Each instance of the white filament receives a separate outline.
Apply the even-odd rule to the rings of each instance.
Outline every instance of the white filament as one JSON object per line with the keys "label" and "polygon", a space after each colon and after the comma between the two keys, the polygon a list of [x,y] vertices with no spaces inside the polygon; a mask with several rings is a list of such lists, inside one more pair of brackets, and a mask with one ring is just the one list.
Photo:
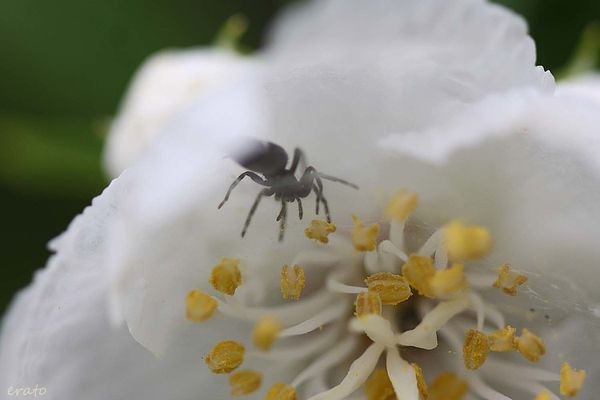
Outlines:
{"label": "white filament", "polygon": [[278,336],[282,338],[285,337],[301,335],[311,332],[329,323],[340,319],[346,316],[346,313],[349,308],[349,302],[343,299],[321,311],[307,320],[281,331]]}
{"label": "white filament", "polygon": [[363,354],[352,363],[346,375],[340,384],[326,391],[311,397],[307,400],[340,400],[345,398],[359,388],[366,380],[375,367],[385,347],[377,343],[372,343]]}
{"label": "white filament", "polygon": [[389,377],[394,389],[397,398],[404,400],[419,400],[419,394],[415,369],[400,357],[397,347],[391,347],[387,349],[386,366]]}

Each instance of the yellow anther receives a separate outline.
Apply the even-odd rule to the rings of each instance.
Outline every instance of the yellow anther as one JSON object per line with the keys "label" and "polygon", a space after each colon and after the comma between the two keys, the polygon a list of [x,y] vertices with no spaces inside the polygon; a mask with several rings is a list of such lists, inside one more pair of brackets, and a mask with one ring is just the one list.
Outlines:
{"label": "yellow anther", "polygon": [[381,299],[382,304],[387,305],[395,305],[408,299],[412,294],[408,281],[400,275],[393,274],[388,272],[381,272],[368,276],[365,280],[369,290],[377,293]]}
{"label": "yellow anther", "polygon": [[304,271],[299,265],[294,265],[291,271],[287,265],[283,265],[280,275],[280,287],[282,295],[284,299],[290,299],[299,300],[301,296],[302,291],[305,285],[305,276]]}
{"label": "yellow anther", "polygon": [[528,278],[524,275],[523,275],[510,271],[510,264],[505,264],[500,267],[498,277],[494,283],[493,282],[493,287],[502,289],[503,292],[507,294],[512,296],[516,296],[518,286],[519,286],[527,282]]}
{"label": "yellow anther", "polygon": [[461,264],[453,264],[451,267],[443,270],[436,271],[434,276],[429,281],[429,285],[433,294],[438,297],[444,297],[458,292],[464,289],[469,285],[464,275],[464,266]]}
{"label": "yellow anther", "polygon": [[402,188],[401,190],[397,191],[387,205],[385,214],[387,218],[401,222],[404,222],[410,215],[418,205],[418,195]]}
{"label": "yellow anther", "polygon": [[240,366],[244,359],[245,347],[241,344],[234,341],[224,341],[219,343],[205,356],[204,361],[213,373],[220,374],[228,373],[234,370]]}
{"label": "yellow anther", "polygon": [[534,400],[552,400],[550,392],[546,391],[542,391],[536,396]]}
{"label": "yellow anther", "polygon": [[386,369],[382,368],[377,368],[371,375],[364,385],[364,390],[368,400],[396,400],[396,395]]}
{"label": "yellow anther", "polygon": [[524,328],[521,333],[521,336],[516,339],[516,346],[519,352],[526,358],[532,362],[537,362],[541,356],[545,354],[545,346],[543,340],[538,336],[534,334],[528,330]]}
{"label": "yellow anther", "polygon": [[490,233],[486,228],[479,226],[467,226],[459,221],[452,221],[444,227],[443,242],[450,260],[471,260],[480,258],[484,256],[490,251],[493,242]]}
{"label": "yellow anther", "polygon": [[453,372],[443,372],[434,380],[429,388],[429,400],[461,400],[468,390],[468,386],[467,382],[459,378]]}
{"label": "yellow anther", "polygon": [[463,349],[464,366],[468,369],[474,370],[481,367],[484,363],[486,361],[489,350],[489,342],[488,338],[484,333],[474,329],[470,329],[466,334]]}
{"label": "yellow anther", "polygon": [[267,393],[264,400],[297,400],[297,397],[295,388],[286,384],[279,383],[272,386]]}
{"label": "yellow anther", "polygon": [[259,389],[262,381],[262,376],[260,373],[250,370],[245,370],[231,374],[229,378],[229,382],[231,387],[231,392],[232,396],[244,396],[252,393]]}
{"label": "yellow anther", "polygon": [[269,317],[265,317],[256,323],[253,332],[253,342],[256,347],[264,351],[268,351],[271,347],[278,335],[281,330],[281,323],[277,319]]}
{"label": "yellow anther", "polygon": [[436,271],[433,265],[431,257],[420,256],[416,255],[411,255],[406,263],[402,267],[402,273],[411,286],[417,290],[420,295],[432,298],[435,296],[434,295],[430,285],[430,280],[435,275]]}
{"label": "yellow anther", "polygon": [[191,290],[186,297],[186,313],[187,319],[196,322],[201,322],[210,318],[217,306],[217,301],[210,296],[198,290]]}
{"label": "yellow anther", "polygon": [[215,266],[214,266],[210,276],[209,281],[214,288],[218,291],[229,295],[233,295],[238,287],[241,285],[241,273],[238,267],[240,259],[236,259],[222,258],[220,262]]}
{"label": "yellow anther", "polygon": [[564,396],[572,397],[576,396],[583,385],[586,377],[586,370],[581,370],[573,369],[569,363],[565,362],[561,365],[560,382],[560,393]]}
{"label": "yellow anther", "polygon": [[361,251],[371,251],[375,250],[377,242],[377,238],[379,233],[379,224],[373,224],[367,227],[363,224],[359,217],[355,214],[352,214],[352,216],[355,226],[352,230],[351,235],[353,244],[356,250]]}
{"label": "yellow anther", "polygon": [[429,393],[428,394],[428,389],[424,375],[422,370],[416,363],[412,363],[411,365],[415,371],[416,378],[417,382],[417,385],[421,400],[425,400],[428,399]]}
{"label": "yellow anther", "polygon": [[381,315],[382,311],[382,302],[380,297],[378,293],[373,291],[369,291],[365,292],[358,293],[355,303],[355,314],[357,317],[361,317],[372,314]]}
{"label": "yellow anther", "polygon": [[514,350],[516,347],[515,337],[516,329],[511,326],[506,326],[505,328],[499,329],[495,331],[489,335],[490,346],[490,350],[496,352],[506,352]]}
{"label": "yellow anther", "polygon": [[328,235],[336,231],[336,227],[335,224],[329,223],[323,220],[312,220],[310,226],[305,229],[304,233],[309,239],[313,239],[318,241],[322,243],[329,243]]}

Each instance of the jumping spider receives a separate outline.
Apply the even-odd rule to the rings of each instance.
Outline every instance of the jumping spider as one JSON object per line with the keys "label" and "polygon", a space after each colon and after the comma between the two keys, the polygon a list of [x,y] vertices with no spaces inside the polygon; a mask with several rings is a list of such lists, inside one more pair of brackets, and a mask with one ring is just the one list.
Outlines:
{"label": "jumping spider", "polygon": [[[282,147],[274,143],[255,139],[247,139],[243,152],[231,156],[237,163],[248,170],[240,175],[230,186],[223,200],[219,205],[218,210],[228,201],[231,193],[241,180],[248,177],[258,184],[266,187],[258,193],[247,217],[241,234],[243,238],[262,197],[275,196],[275,200],[281,202],[281,209],[275,221],[280,221],[279,241],[283,240],[287,214],[287,202],[297,202],[300,221],[303,217],[303,209],[301,199],[307,197],[313,190],[316,195],[316,214],[319,215],[319,204],[322,203],[325,211],[327,221],[331,222],[330,213],[328,203],[324,196],[322,179],[333,181],[358,189],[356,185],[341,179],[321,173],[311,166],[305,167],[305,158],[301,149],[295,148],[292,161],[289,169],[287,169],[288,155]],[[300,179],[296,178],[295,173],[300,163],[304,171]]]}

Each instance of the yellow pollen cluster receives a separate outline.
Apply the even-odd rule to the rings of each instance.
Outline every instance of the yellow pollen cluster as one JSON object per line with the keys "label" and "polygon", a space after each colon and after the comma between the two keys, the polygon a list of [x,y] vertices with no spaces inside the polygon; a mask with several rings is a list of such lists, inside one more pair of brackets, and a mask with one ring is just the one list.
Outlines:
{"label": "yellow pollen cluster", "polygon": [[402,189],[395,193],[395,194],[389,202],[386,208],[385,214],[388,219],[404,222],[410,215],[418,205],[418,195],[405,189]]}
{"label": "yellow pollen cluster", "polygon": [[453,372],[443,372],[433,381],[429,389],[429,400],[461,400],[468,390],[467,382],[457,377]]}
{"label": "yellow pollen cluster", "polygon": [[445,297],[465,289],[469,285],[464,275],[464,266],[461,264],[454,264],[449,268],[439,271],[434,268],[432,259],[429,257],[415,255],[411,255],[406,263],[402,266],[402,273],[412,287],[418,291],[420,295],[431,298],[438,297]]}
{"label": "yellow pollen cluster", "polygon": [[536,396],[534,400],[551,400],[551,396],[549,392],[548,391],[545,391],[541,392]]}
{"label": "yellow pollen cluster", "polygon": [[443,242],[450,260],[471,260],[480,258],[486,255],[490,250],[493,244],[491,236],[489,232],[486,228],[479,226],[467,226],[459,221],[452,221],[444,227]]}
{"label": "yellow pollen cluster", "polygon": [[238,267],[240,259],[236,259],[222,258],[220,262],[215,266],[214,266],[210,276],[209,281],[216,290],[227,295],[233,295],[238,287],[241,285],[241,273]]}
{"label": "yellow pollen cluster", "polygon": [[310,227],[306,228],[304,232],[306,237],[316,240],[322,243],[329,243],[328,235],[336,231],[336,226],[323,220],[312,220]]}
{"label": "yellow pollen cluster", "polygon": [[428,389],[422,369],[415,363],[410,364],[413,368],[415,372],[417,383],[417,385],[420,397],[421,400],[426,400],[429,396]]}
{"label": "yellow pollen cluster", "polygon": [[565,362],[561,365],[560,382],[560,393],[564,396],[572,397],[576,396],[583,385],[586,377],[586,370],[577,370],[572,368],[569,363]]}
{"label": "yellow pollen cluster", "polygon": [[388,272],[381,272],[368,276],[365,282],[369,291],[373,291],[379,295],[382,304],[387,305],[395,305],[408,299],[412,294],[408,281],[400,275],[393,274]]}
{"label": "yellow pollen cluster", "polygon": [[299,265],[294,265],[291,271],[287,264],[282,267],[280,275],[280,288],[282,295],[284,299],[288,299],[299,300],[301,296],[302,291],[305,285],[305,274],[303,269]]}
{"label": "yellow pollen cluster", "polygon": [[495,331],[489,335],[490,346],[490,350],[496,352],[506,352],[514,350],[516,346],[515,337],[516,329],[510,326],[505,327]]}
{"label": "yellow pollen cluster", "polygon": [[463,347],[463,354],[464,364],[467,369],[474,370],[480,368],[486,360],[490,348],[487,336],[483,333],[474,329],[470,329],[466,335]]}
{"label": "yellow pollen cluster", "polygon": [[371,375],[364,385],[364,390],[368,400],[396,400],[396,395],[386,369],[382,368],[377,368]]}
{"label": "yellow pollen cluster", "polygon": [[516,339],[516,346],[519,352],[527,359],[532,362],[537,362],[541,356],[545,354],[545,346],[543,340],[538,336],[534,334],[528,330],[524,328],[521,333],[521,336]]}
{"label": "yellow pollen cluster", "polygon": [[420,295],[431,298],[435,297],[430,285],[430,281],[436,273],[436,270],[433,265],[431,257],[411,255],[407,261],[402,267],[402,273],[412,287],[416,289]]}
{"label": "yellow pollen cluster", "polygon": [[510,271],[510,267],[509,264],[505,264],[500,267],[498,276],[496,280],[493,284],[493,287],[502,289],[503,292],[507,294],[512,296],[516,296],[518,286],[519,286],[527,282],[528,278],[526,276]]}
{"label": "yellow pollen cluster", "polygon": [[433,277],[429,280],[429,285],[433,294],[438,297],[444,297],[453,294],[466,288],[468,285],[464,275],[464,266],[461,264],[455,264],[448,268],[443,270],[437,271]]}
{"label": "yellow pollen cluster", "polygon": [[250,370],[245,370],[231,374],[229,378],[229,382],[231,387],[231,392],[232,396],[244,396],[252,393],[259,389],[262,381],[262,377],[260,373]]}
{"label": "yellow pollen cluster", "polygon": [[382,302],[380,297],[378,293],[373,291],[366,291],[358,294],[355,302],[355,314],[357,317],[361,317],[372,314],[381,315],[382,311]]}
{"label": "yellow pollen cluster", "polygon": [[272,386],[265,396],[265,400],[297,400],[296,390],[291,386],[281,383],[279,383]]}
{"label": "yellow pollen cluster", "polygon": [[198,290],[191,290],[186,297],[186,315],[187,319],[196,322],[203,322],[210,318],[217,306],[217,301],[210,296]]}
{"label": "yellow pollen cluster", "polygon": [[355,226],[352,230],[351,235],[352,241],[354,246],[357,251],[371,251],[375,250],[377,242],[377,238],[379,233],[379,224],[373,224],[367,227],[363,225],[362,221],[360,219],[356,214],[352,214],[352,216]]}
{"label": "yellow pollen cluster", "polygon": [[278,335],[281,330],[281,323],[276,319],[269,317],[265,317],[256,323],[253,332],[253,342],[257,348],[263,351],[268,351],[276,339]]}
{"label": "yellow pollen cluster", "polygon": [[220,374],[230,373],[241,365],[244,359],[245,347],[241,344],[234,341],[224,341],[219,343],[205,356],[204,361],[213,373]]}

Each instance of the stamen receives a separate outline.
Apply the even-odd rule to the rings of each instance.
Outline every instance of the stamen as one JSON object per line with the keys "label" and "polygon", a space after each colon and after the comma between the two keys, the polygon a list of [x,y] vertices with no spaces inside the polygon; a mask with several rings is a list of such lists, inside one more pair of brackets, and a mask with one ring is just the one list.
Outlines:
{"label": "stamen", "polygon": [[528,278],[524,275],[513,272],[510,271],[510,264],[505,264],[500,267],[498,276],[496,280],[493,284],[493,287],[502,289],[503,292],[511,296],[516,296],[517,292],[517,287],[527,282]]}
{"label": "stamen", "polygon": [[412,294],[408,281],[402,276],[386,272],[382,272],[371,275],[365,279],[365,283],[367,284],[369,291],[374,291],[380,296],[382,304],[389,305],[395,305],[407,300]]}
{"label": "stamen", "polygon": [[488,230],[480,226],[466,226],[460,221],[452,221],[444,227],[444,233],[443,242],[448,254],[448,257],[452,260],[472,260],[480,258],[486,255],[490,250],[492,246],[492,239]]}
{"label": "stamen", "polygon": [[453,372],[443,372],[435,378],[429,389],[430,396],[429,400],[460,400],[468,392],[468,385],[466,381],[459,378]]}
{"label": "stamen", "polygon": [[232,373],[229,378],[229,382],[231,387],[231,396],[244,396],[252,393],[259,389],[262,381],[262,376],[260,373],[250,370],[246,370]]}
{"label": "stamen", "polygon": [[328,235],[336,231],[336,226],[323,220],[312,220],[310,225],[304,232],[307,238],[316,240],[322,243],[329,243]]}
{"label": "stamen", "polygon": [[382,344],[372,343],[364,353],[351,364],[347,374],[344,378],[341,383],[325,392],[312,396],[307,400],[341,400],[355,391],[364,383],[373,369],[374,369],[381,354],[385,348]]}
{"label": "stamen", "polygon": [[392,242],[389,240],[384,240],[382,241],[381,241],[378,247],[380,252],[385,252],[383,253],[391,254],[395,256],[401,260],[405,262],[407,261],[409,257],[400,249]]}
{"label": "stamen", "polygon": [[300,266],[296,265],[293,266],[293,272],[290,272],[288,265],[283,265],[280,276],[280,287],[282,295],[284,299],[288,299],[299,300],[303,289],[305,284],[305,277],[304,270]]}
{"label": "stamen", "polygon": [[430,279],[429,284],[433,294],[438,297],[445,297],[456,293],[466,288],[468,284],[464,276],[464,265],[460,264],[455,264],[451,267],[443,270],[436,271],[435,275]]}
{"label": "stamen", "polygon": [[336,293],[347,294],[356,294],[360,293],[367,292],[367,288],[363,287],[348,285],[338,281],[340,274],[332,274],[327,280],[327,289],[332,292]]}
{"label": "stamen", "polygon": [[469,301],[467,296],[462,296],[458,298],[448,301],[441,302],[429,312],[424,315],[418,326],[411,330],[403,332],[396,337],[397,343],[404,346],[411,346],[430,350],[436,348],[438,344],[436,332],[442,328],[451,318],[465,310],[469,305]]}
{"label": "stamen", "polygon": [[481,397],[486,400],[512,400],[512,399],[502,394],[493,389],[489,386],[477,375],[473,375],[468,378],[468,381],[471,389]]}
{"label": "stamen", "polygon": [[355,302],[355,315],[360,318],[370,314],[381,315],[382,311],[382,302],[380,297],[377,292],[371,291],[363,292],[358,295]]}
{"label": "stamen", "polygon": [[412,363],[411,365],[415,371],[415,373],[417,381],[417,385],[420,396],[420,399],[427,400],[429,395],[428,391],[428,387],[422,370],[416,363]]}
{"label": "stamen", "polygon": [[560,393],[564,396],[572,397],[576,396],[583,385],[586,377],[586,371],[573,369],[568,362],[564,362],[561,366],[560,381]]}
{"label": "stamen", "polygon": [[545,354],[545,346],[543,340],[538,336],[534,334],[525,328],[522,328],[521,336],[516,339],[516,345],[519,352],[527,359],[532,362],[538,362],[540,357]]}
{"label": "stamen", "polygon": [[364,385],[364,390],[368,400],[396,400],[397,398],[392,384],[388,376],[388,374],[385,368],[376,368]]}
{"label": "stamen", "polygon": [[484,327],[485,321],[485,304],[482,298],[475,292],[470,292],[469,297],[472,305],[476,312],[477,318],[477,330],[482,331]]}
{"label": "stamen", "polygon": [[484,363],[486,361],[489,350],[489,342],[487,337],[484,333],[474,329],[470,329],[466,334],[463,349],[463,354],[464,364],[467,369],[474,370],[480,368]]}
{"label": "stamen", "polygon": [[355,336],[349,336],[336,345],[330,350],[324,353],[297,376],[292,383],[292,386],[297,387],[304,382],[320,374],[343,361],[353,352],[358,344],[358,338]]}
{"label": "stamen", "polygon": [[271,347],[278,336],[281,330],[281,325],[280,321],[274,318],[270,317],[265,317],[258,322],[255,326],[253,332],[253,342],[256,347],[263,351],[268,351]]}
{"label": "stamen", "polygon": [[403,223],[410,215],[418,205],[418,195],[402,188],[401,190],[397,191],[387,205],[385,213],[386,217],[391,220],[395,220]]}
{"label": "stamen", "polygon": [[220,374],[228,373],[234,370],[240,366],[244,359],[245,347],[241,344],[234,341],[224,341],[219,343],[205,356],[204,361],[213,373]]}
{"label": "stamen", "polygon": [[210,296],[198,290],[191,290],[186,297],[186,315],[187,319],[196,322],[202,322],[208,320],[212,315],[217,306],[217,301]]}
{"label": "stamen", "polygon": [[222,258],[220,262],[215,266],[214,266],[209,279],[210,284],[219,292],[229,295],[233,295],[238,287],[241,285],[241,273],[238,267],[240,260],[236,259]]}
{"label": "stamen", "polygon": [[499,329],[495,331],[489,335],[490,345],[490,350],[496,352],[507,352],[516,349],[515,338],[516,329],[511,326],[506,326],[505,328]]}
{"label": "stamen", "polygon": [[417,290],[420,295],[431,298],[434,297],[433,291],[430,285],[430,281],[436,273],[431,257],[427,256],[420,256],[414,254],[409,257],[407,262],[402,267],[402,273],[411,286]]}
{"label": "stamen", "polygon": [[419,400],[419,391],[415,369],[408,363],[401,358],[398,350],[395,346],[387,349],[386,366],[390,380],[394,388],[397,398],[405,400]]}
{"label": "stamen", "polygon": [[279,333],[279,337],[286,337],[300,335],[308,333],[320,328],[327,324],[342,318],[346,317],[346,312],[349,307],[349,301],[341,301],[336,303],[335,303],[316,314],[311,318],[296,325],[288,328]]}
{"label": "stamen", "polygon": [[359,217],[355,214],[352,214],[352,216],[355,226],[352,230],[351,234],[352,240],[354,246],[357,251],[371,251],[375,250],[377,242],[377,238],[379,233],[379,224],[373,224],[367,227],[363,224]]}
{"label": "stamen", "polygon": [[272,386],[266,395],[264,400],[297,400],[297,396],[295,388],[291,386],[281,383],[279,383]]}

